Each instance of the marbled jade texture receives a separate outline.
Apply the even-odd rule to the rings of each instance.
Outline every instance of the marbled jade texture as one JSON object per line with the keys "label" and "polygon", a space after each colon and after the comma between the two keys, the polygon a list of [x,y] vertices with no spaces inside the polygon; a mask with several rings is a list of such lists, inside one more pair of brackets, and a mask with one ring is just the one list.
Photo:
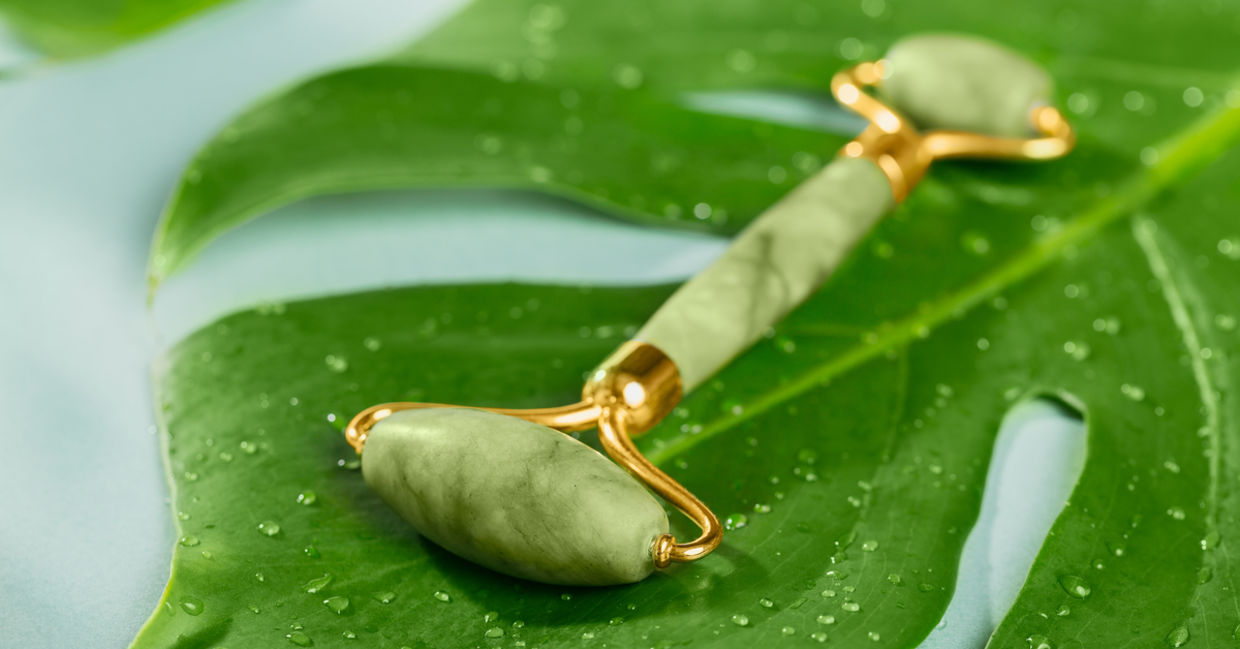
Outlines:
{"label": "marbled jade texture", "polygon": [[839,158],[789,193],[745,229],[717,261],[678,290],[639,331],[637,338],[658,347],[677,364],[686,393],[693,389],[750,346],[826,280],[852,248],[893,205],[890,185],[878,167],[867,159]]}
{"label": "marbled jade texture", "polygon": [[651,549],[655,539],[668,531],[668,520],[659,502],[635,479],[598,452],[566,434],[513,417],[464,408],[440,408],[396,412],[371,429],[361,458],[365,481],[424,536],[461,557],[509,575],[546,583],[572,585],[607,585],[637,582],[654,570]]}
{"label": "marbled jade texture", "polygon": [[954,129],[1010,137],[1026,137],[1031,131],[1030,113],[1035,106],[1050,103],[1053,85],[1049,75],[1041,68],[1021,55],[988,40],[967,36],[936,34],[905,38],[892,46],[885,58],[888,63],[887,76],[880,85],[879,93],[897,109],[912,119],[920,129]]}

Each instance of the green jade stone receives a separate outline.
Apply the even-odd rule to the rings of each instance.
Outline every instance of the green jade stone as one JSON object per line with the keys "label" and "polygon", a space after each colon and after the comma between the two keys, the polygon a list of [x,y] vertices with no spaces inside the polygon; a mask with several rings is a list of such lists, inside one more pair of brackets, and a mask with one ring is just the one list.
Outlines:
{"label": "green jade stone", "polygon": [[1019,54],[985,39],[961,35],[931,34],[906,38],[893,45],[886,56],[886,73],[878,88],[879,94],[911,119],[919,129],[949,129],[1009,137],[1028,137],[1032,131],[1031,112],[1037,106],[1050,103],[1053,87],[1051,79],[1043,69]]}
{"label": "green jade stone", "polygon": [[561,432],[513,417],[468,408],[434,408],[397,412],[372,427],[362,454],[363,479],[422,535],[459,556],[505,574],[551,584],[599,586],[637,582],[653,572],[652,546],[656,538],[668,532],[668,520],[661,506],[639,482],[594,449]]}
{"label": "green jade stone", "polygon": [[851,249],[894,204],[891,187],[880,169],[868,159],[838,158],[776,203],[738,235],[730,247],[712,265],[685,284],[666,301],[635,337],[667,353],[680,371],[684,392],[689,392],[747,348],[827,280]]}

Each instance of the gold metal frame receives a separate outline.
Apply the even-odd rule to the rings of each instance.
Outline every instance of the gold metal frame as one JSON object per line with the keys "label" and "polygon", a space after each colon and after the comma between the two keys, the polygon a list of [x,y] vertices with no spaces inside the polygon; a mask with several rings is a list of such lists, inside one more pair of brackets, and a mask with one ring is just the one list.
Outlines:
{"label": "gold metal frame", "polygon": [[[655,565],[662,569],[672,562],[692,561],[706,555],[718,546],[722,537],[722,528],[716,515],[687,489],[649,462],[633,444],[631,437],[646,432],[671,411],[682,395],[681,379],[675,365],[662,351],[646,343],[629,340],[597,369],[584,386],[581,401],[567,406],[537,409],[476,408],[481,410],[520,418],[567,433],[598,427],[600,442],[610,457],[692,520],[701,530],[699,537],[687,543],[678,543],[672,535],[666,534],[656,539],[651,550]],[[372,427],[395,412],[414,409],[448,407],[473,407],[433,403],[396,402],[376,405],[362,411],[351,420],[345,430],[346,440],[360,455]]]}
{"label": "gold metal frame", "polygon": [[1029,120],[1040,137],[1030,138],[1006,138],[961,131],[938,130],[922,133],[912,126],[910,120],[862,89],[879,86],[885,75],[885,61],[864,62],[836,74],[831,81],[832,92],[839,103],[867,119],[870,123],[861,134],[842,148],[841,155],[873,160],[888,178],[895,201],[901,202],[922,177],[931,163],[937,159],[969,157],[1013,159],[1036,161],[1061,157],[1074,147],[1075,135],[1070,125],[1055,107],[1042,105],[1032,109]]}

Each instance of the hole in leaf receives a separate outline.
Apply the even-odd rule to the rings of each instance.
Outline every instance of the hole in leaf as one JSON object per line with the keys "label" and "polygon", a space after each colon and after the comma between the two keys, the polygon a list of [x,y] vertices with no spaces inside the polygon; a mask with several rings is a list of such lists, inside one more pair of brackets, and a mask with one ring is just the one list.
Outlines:
{"label": "hole in leaf", "polygon": [[751,89],[747,90],[692,93],[684,97],[684,102],[689,108],[715,114],[759,119],[770,122],[813,129],[850,137],[854,136],[866,127],[865,120],[840,106],[828,95],[772,89]]}
{"label": "hole in leaf", "polygon": [[984,647],[995,629],[1011,607],[1050,528],[1062,510],[1080,476],[1086,456],[1085,424],[1079,410],[1062,399],[1043,398],[1021,403],[1008,412],[1000,428],[988,473],[979,517],[963,548],[955,593],[938,627],[928,636],[919,649],[967,649]]}

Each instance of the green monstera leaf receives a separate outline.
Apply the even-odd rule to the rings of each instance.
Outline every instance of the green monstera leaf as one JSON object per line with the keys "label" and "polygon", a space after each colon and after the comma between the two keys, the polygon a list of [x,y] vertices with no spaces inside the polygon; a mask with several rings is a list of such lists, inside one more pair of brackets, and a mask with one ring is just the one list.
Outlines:
{"label": "green monstera leaf", "polygon": [[[915,647],[937,623],[953,593],[959,555],[977,512],[999,421],[1019,401],[1050,396],[1078,411],[1086,421],[1088,458],[1072,497],[1052,528],[1012,610],[991,639],[995,647],[1219,646],[1235,642],[1237,565],[1227,551],[1240,529],[1231,479],[1240,458],[1239,220],[1240,90],[1221,52],[1238,26],[1230,6],[1155,5],[1157,29],[1121,3],[1062,9],[1031,3],[995,14],[964,3],[930,10],[866,1],[860,9],[802,3],[720,3],[693,22],[704,3],[588,9],[586,4],[486,3],[470,10],[397,60],[327,75],[274,97],[241,116],[202,151],[166,212],[151,264],[156,281],[178,269],[216,235],[278,204],[321,193],[417,185],[502,185],[558,192],[626,217],[734,231],[830,155],[843,136],[694,111],[678,93],[697,88],[817,85],[835,68],[915,28],[961,26],[1011,42],[1051,66],[1082,139],[1070,158],[1042,165],[947,164],[937,167],[827,285],[762,342],[702,388],[638,444],[646,454],[733,523],[723,546],[712,556],[624,588],[567,590],[510,579],[466,563],[419,538],[366,488],[338,428],[353,411],[398,398],[519,407],[571,402],[585,373],[636,330],[672,289],[493,285],[409,288],[319,299],[234,314],[195,333],[169,351],[156,371],[161,423],[180,534],[170,587],[134,647],[376,646],[395,647],[760,646],[822,642],[839,646]],[[691,525],[673,515],[673,532],[691,535]]]}
{"label": "green monstera leaf", "polygon": [[38,50],[58,59],[76,58],[104,51],[149,34],[223,1],[214,0],[41,0],[34,2],[19,0],[2,0],[0,4],[0,14],[15,30],[18,35]]}

